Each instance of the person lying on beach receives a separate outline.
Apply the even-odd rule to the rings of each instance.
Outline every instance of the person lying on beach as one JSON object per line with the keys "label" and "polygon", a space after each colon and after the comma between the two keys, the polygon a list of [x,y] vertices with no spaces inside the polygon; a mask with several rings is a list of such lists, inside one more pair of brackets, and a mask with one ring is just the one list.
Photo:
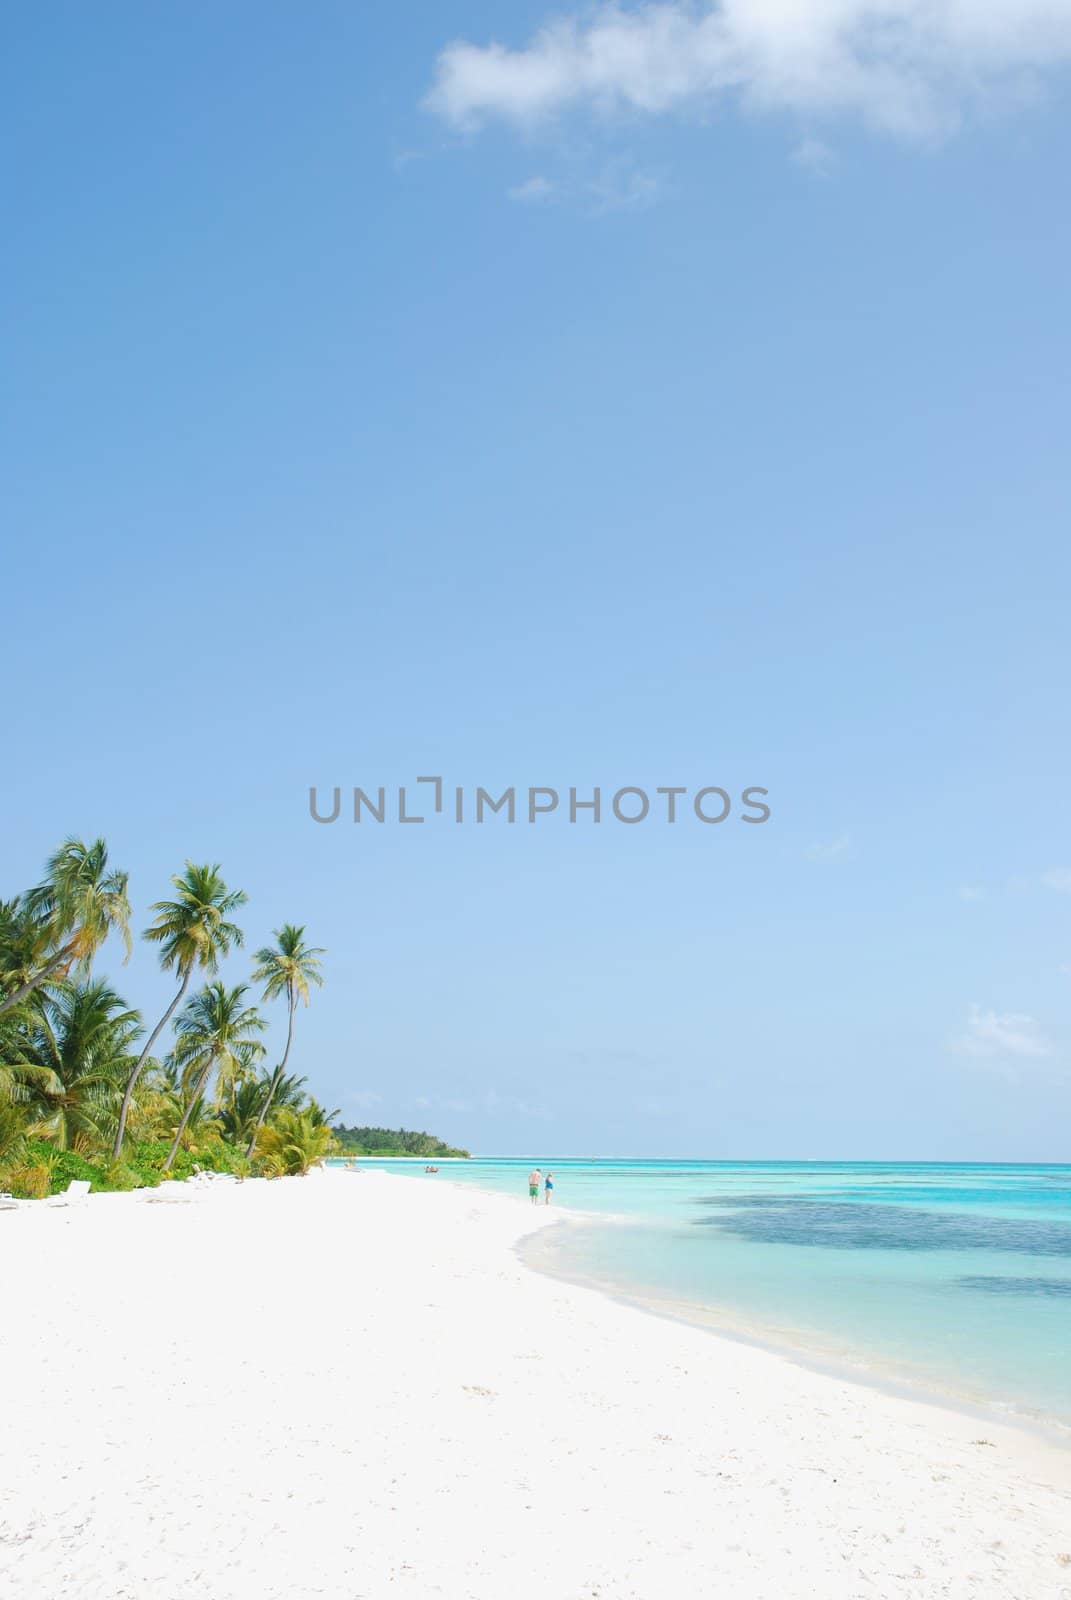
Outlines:
{"label": "person lying on beach", "polygon": [[537,1204],[538,1202],[540,1184],[542,1175],[540,1169],[534,1169],[530,1172],[528,1181],[529,1185],[529,1195],[532,1204]]}

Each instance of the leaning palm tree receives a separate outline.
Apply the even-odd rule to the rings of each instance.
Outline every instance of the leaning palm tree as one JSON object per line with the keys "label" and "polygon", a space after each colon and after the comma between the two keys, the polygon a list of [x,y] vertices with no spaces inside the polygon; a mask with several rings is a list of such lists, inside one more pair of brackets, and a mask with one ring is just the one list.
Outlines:
{"label": "leaning palm tree", "polygon": [[155,1042],[184,997],[195,969],[214,974],[220,958],[242,943],[241,929],[227,918],[248,899],[243,890],[229,891],[217,865],[196,865],[187,861],[183,873],[171,879],[177,894],[175,900],[156,902],[150,909],[158,914],[143,938],[158,945],[160,965],[164,971],[176,971],[180,986],[154,1029],[131,1072],[121,1106],[113,1153],[115,1160],[120,1156],[130,1106],[140,1074]]}
{"label": "leaning palm tree", "polygon": [[99,1148],[110,1136],[111,1126],[142,1026],[140,1016],[103,979],[79,986],[63,983],[46,994],[34,997],[33,1016],[22,1041],[23,1086],[28,1092],[28,1130],[53,1141],[59,1150],[71,1149],[77,1141]]}
{"label": "leaning palm tree", "polygon": [[266,1118],[284,1077],[292,1043],[295,1010],[299,999],[308,1005],[310,985],[323,986],[319,957],[325,953],[323,949],[305,944],[305,928],[287,924],[272,933],[276,943],[257,951],[253,980],[263,984],[263,999],[270,1000],[285,997],[288,1009],[288,1025],[286,1043],[282,1058],[271,1079],[247,1149],[247,1156],[252,1156],[258,1133]]}
{"label": "leaning palm tree", "polygon": [[219,980],[207,985],[189,1000],[177,1019],[174,1064],[186,1086],[186,1105],[163,1167],[164,1172],[170,1169],[195,1104],[204,1093],[211,1073],[215,1070],[221,1088],[247,1076],[254,1067],[257,1054],[264,1052],[258,1036],[266,1025],[256,1008],[245,1004],[248,987],[242,984],[228,990]]}
{"label": "leaning palm tree", "polygon": [[33,985],[29,981],[47,958],[49,941],[47,930],[38,918],[31,915],[25,896],[16,895],[12,900],[0,901],[0,994],[7,995],[17,990],[27,997]]}
{"label": "leaning palm tree", "polygon": [[45,880],[26,895],[18,915],[25,917],[24,930],[29,949],[36,938],[41,956],[34,969],[14,984],[0,1000],[0,1016],[11,1009],[48,980],[68,974],[75,965],[87,971],[93,956],[113,929],[120,933],[129,956],[131,945],[129,930],[128,874],[108,868],[107,844],[100,838],[88,845],[72,836],[48,860]]}

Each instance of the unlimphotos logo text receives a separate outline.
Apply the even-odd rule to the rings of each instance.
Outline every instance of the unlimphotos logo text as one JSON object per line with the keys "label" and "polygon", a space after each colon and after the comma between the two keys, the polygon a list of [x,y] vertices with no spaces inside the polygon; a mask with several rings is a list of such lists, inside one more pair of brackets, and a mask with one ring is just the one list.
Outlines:
{"label": "unlimphotos logo text", "polygon": [[628,825],[651,823],[719,825],[733,819],[756,826],[769,821],[768,788],[753,785],[734,792],[718,784],[691,789],[683,785],[622,786],[617,789],[511,785],[494,794],[493,787],[448,785],[441,775],[417,777],[411,785],[320,789],[311,785],[308,791],[309,816],[317,824],[332,824],[344,818],[356,824],[422,824],[437,817],[456,824],[533,825],[554,815],[570,824],[598,825],[606,822]]}

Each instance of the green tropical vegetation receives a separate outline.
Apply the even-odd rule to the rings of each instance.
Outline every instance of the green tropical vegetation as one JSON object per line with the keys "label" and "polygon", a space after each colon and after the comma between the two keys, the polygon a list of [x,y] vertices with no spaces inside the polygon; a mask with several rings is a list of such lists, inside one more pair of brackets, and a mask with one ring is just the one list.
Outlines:
{"label": "green tropical vegetation", "polygon": [[426,1132],[414,1132],[403,1129],[394,1130],[375,1127],[348,1127],[338,1124],[332,1129],[338,1154],[369,1157],[406,1156],[414,1157],[469,1158],[471,1153],[464,1149],[454,1148]]}
{"label": "green tropical vegetation", "polygon": [[172,880],[173,898],[157,901],[141,937],[157,948],[161,968],[175,978],[175,993],[149,1031],[139,1010],[93,968],[110,934],[118,936],[128,957],[132,948],[127,874],[111,866],[105,841],[68,838],[48,860],[41,883],[0,903],[0,1189],[25,1198],[41,1198],[83,1178],[95,1189],[123,1190],[188,1176],[197,1169],[270,1177],[305,1173],[335,1149],[330,1113],[305,1091],[305,1079],[289,1072],[296,1008],[322,983],[321,950],[307,943],[303,927],[285,922],[256,956],[252,978],[265,1000],[286,1002],[286,1037],[276,1065],[265,1067],[267,1021],[246,982],[225,982],[217,975],[220,962],[242,946],[242,931],[233,917],[247,901],[244,892],[227,887],[218,865],[188,863]]}
{"label": "green tropical vegetation", "polygon": [[332,1147],[333,1139],[330,1127],[317,1120],[310,1109],[286,1109],[278,1109],[275,1116],[260,1129],[257,1146],[266,1171],[271,1175],[305,1175],[311,1166],[319,1163]]}

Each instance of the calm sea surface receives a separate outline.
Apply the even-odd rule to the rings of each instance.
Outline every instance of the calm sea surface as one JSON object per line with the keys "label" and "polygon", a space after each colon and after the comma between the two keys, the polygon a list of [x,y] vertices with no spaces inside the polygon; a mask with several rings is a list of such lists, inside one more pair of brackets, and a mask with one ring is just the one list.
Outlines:
{"label": "calm sea surface", "polygon": [[[523,1249],[531,1265],[809,1356],[1071,1425],[1071,1166],[1051,1166],[587,1160],[534,1158],[555,1174],[554,1202],[592,1215],[534,1237]],[[532,1158],[439,1161],[439,1177],[524,1196]],[[426,1180],[422,1162],[365,1162]]]}

